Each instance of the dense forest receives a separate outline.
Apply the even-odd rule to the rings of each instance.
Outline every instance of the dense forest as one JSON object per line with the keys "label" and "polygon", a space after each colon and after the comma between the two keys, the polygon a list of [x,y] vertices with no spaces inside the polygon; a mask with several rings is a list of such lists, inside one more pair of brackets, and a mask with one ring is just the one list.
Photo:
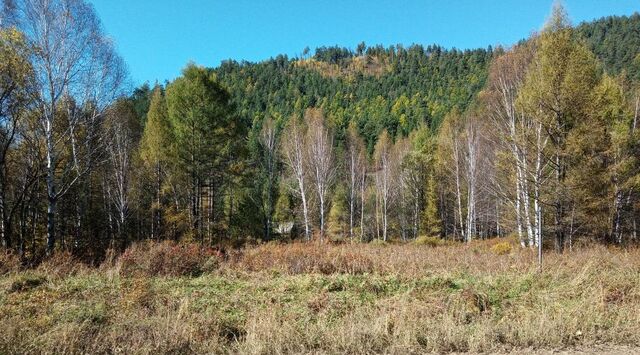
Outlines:
{"label": "dense forest", "polygon": [[81,0],[4,1],[0,23],[0,235],[3,248],[13,250],[25,260],[35,260],[62,249],[89,260],[100,260],[108,249],[122,250],[134,241],[172,239],[212,245],[239,245],[249,242],[298,239],[342,242],[395,241],[448,239],[465,242],[480,238],[515,236],[523,247],[554,246],[558,251],[582,242],[636,243],[640,212],[640,134],[637,129],[640,106],[640,14],[609,17],[572,27],[564,10],[558,5],[543,30],[511,47],[459,50],[433,45],[392,46],[320,47],[312,54],[307,47],[296,59],[283,55],[258,63],[226,61],[214,69],[188,63],[179,79],[127,91],[126,66],[107,37],[92,7]]}

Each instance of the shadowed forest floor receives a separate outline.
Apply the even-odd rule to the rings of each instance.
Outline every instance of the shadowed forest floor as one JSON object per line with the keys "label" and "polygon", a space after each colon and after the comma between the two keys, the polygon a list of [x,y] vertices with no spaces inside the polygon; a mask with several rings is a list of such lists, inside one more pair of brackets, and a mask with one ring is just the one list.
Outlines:
{"label": "shadowed forest floor", "polygon": [[0,258],[0,353],[347,353],[504,352],[587,354],[595,352],[633,354],[640,343],[640,250],[588,246],[562,255],[547,253],[543,272],[537,270],[534,252],[495,240],[464,245],[371,245],[267,244],[225,254],[188,245],[166,243],[134,245],[118,257],[109,258],[98,268],[84,266],[63,253],[33,269],[21,270],[10,256]]}

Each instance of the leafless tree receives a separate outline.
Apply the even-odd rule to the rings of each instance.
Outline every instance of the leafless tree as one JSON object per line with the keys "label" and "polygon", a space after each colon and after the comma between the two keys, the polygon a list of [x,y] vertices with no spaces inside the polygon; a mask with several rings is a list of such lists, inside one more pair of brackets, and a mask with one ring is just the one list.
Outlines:
{"label": "leafless tree", "polygon": [[354,231],[354,227],[355,209],[358,202],[358,196],[360,193],[361,213],[361,234],[362,232],[363,217],[364,193],[364,184],[366,173],[366,154],[363,141],[358,135],[354,125],[350,125],[348,133],[347,142],[346,161],[348,184],[349,214],[349,237],[353,241]]}
{"label": "leafless tree", "polygon": [[311,236],[310,231],[308,200],[306,165],[305,157],[306,141],[306,133],[296,117],[292,117],[285,128],[282,138],[282,151],[285,159],[285,163],[295,179],[295,187],[294,192],[301,198],[302,204],[303,216],[305,228],[305,238],[309,241]]}
{"label": "leafless tree", "polygon": [[265,237],[269,241],[273,227],[273,216],[275,209],[275,203],[274,199],[277,169],[277,165],[278,147],[276,125],[272,118],[268,117],[263,123],[259,138],[260,145],[261,145],[263,154],[260,163],[266,175],[266,185],[262,206],[265,219]]}
{"label": "leafless tree", "polygon": [[122,101],[117,103],[108,112],[105,124],[106,128],[106,133],[105,146],[108,157],[108,171],[106,175],[109,181],[111,186],[108,190],[111,201],[116,210],[117,218],[116,222],[119,237],[121,242],[125,245],[127,236],[127,219],[129,218],[131,201],[131,193],[130,189],[133,165],[133,155],[140,139],[139,134],[140,130],[138,126],[137,118],[133,109],[127,102]]}
{"label": "leafless tree", "polygon": [[395,170],[393,175],[396,177],[395,182],[397,191],[398,203],[398,212],[400,233],[404,242],[407,238],[407,233],[415,224],[417,227],[417,222],[413,218],[415,215],[413,210],[414,202],[417,202],[417,198],[420,194],[416,194],[414,181],[418,177],[414,174],[416,171],[412,165],[411,152],[411,144],[408,138],[403,138],[397,140],[394,146],[393,153],[394,166]]}
{"label": "leafless tree", "polygon": [[[538,157],[537,139],[532,133],[537,131],[536,122],[525,114],[516,104],[519,90],[525,79],[527,69],[532,60],[534,51],[532,44],[523,44],[512,49],[497,59],[491,67],[488,87],[485,97],[488,110],[488,114],[495,129],[495,141],[502,146],[504,150],[510,152],[514,175],[515,189],[513,193],[503,193],[503,198],[511,202],[515,213],[516,231],[523,246],[533,246],[538,244],[540,234],[538,218],[541,212],[537,210],[541,205],[538,200],[537,194],[532,193],[530,186],[536,184],[536,161]],[[529,203],[533,198],[534,204],[533,214]],[[495,185],[501,191],[501,186]]]}
{"label": "leafless tree", "polygon": [[393,163],[392,151],[393,145],[386,130],[385,129],[378,139],[375,149],[375,162],[376,166],[375,179],[376,193],[379,203],[379,209],[381,214],[382,230],[382,237],[384,241],[387,241],[388,233],[388,211],[392,196],[393,190]]}
{"label": "leafless tree", "polygon": [[333,136],[329,129],[325,126],[324,117],[320,109],[308,109],[305,115],[305,119],[308,123],[307,138],[307,152],[309,168],[319,203],[320,229],[320,239],[324,240],[325,224],[325,217],[327,210],[327,200],[336,176],[336,171],[335,160],[333,150]]}

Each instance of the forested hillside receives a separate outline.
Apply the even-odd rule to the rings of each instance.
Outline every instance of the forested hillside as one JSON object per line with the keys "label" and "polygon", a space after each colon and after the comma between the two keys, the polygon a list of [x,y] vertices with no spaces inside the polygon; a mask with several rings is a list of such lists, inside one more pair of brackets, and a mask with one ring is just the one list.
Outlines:
{"label": "forested hillside", "polygon": [[228,86],[241,115],[251,120],[261,120],[268,115],[278,121],[287,120],[293,114],[301,116],[307,107],[321,107],[336,130],[339,140],[343,139],[349,122],[355,122],[371,153],[377,137],[385,128],[392,136],[406,136],[423,123],[436,128],[447,113],[455,106],[465,109],[485,83],[488,66],[494,54],[492,48],[462,51],[446,49],[436,45],[425,47],[416,44],[406,49],[399,45],[386,48],[379,46],[366,48],[364,43],[355,51],[338,47],[318,48],[314,56],[291,59],[281,56],[259,63],[242,63],[227,61],[215,70],[221,82]]}
{"label": "forested hillside", "polygon": [[[286,120],[293,114],[302,115],[306,107],[322,107],[336,130],[338,137],[343,138],[349,122],[354,121],[371,152],[377,136],[385,129],[393,136],[407,135],[423,123],[436,129],[453,106],[464,111],[484,85],[491,60],[505,51],[501,48],[492,48],[469,50],[447,49],[437,45],[415,45],[405,48],[401,45],[386,47],[380,45],[368,47],[362,42],[355,50],[339,47],[320,47],[311,55],[307,48],[301,58],[290,58],[280,55],[260,63],[226,61],[215,70],[219,79],[231,92],[240,114],[250,122],[270,116],[278,120]],[[576,29],[610,74],[617,75],[624,71],[636,79],[640,79],[640,69],[634,61],[640,50],[640,13],[629,16],[612,16],[578,25]]]}
{"label": "forested hillside", "polygon": [[636,58],[640,52],[640,14],[636,13],[630,16],[610,16],[591,22],[579,24],[576,29],[579,34],[585,39],[589,47],[605,66],[606,70],[612,74],[618,74],[625,71],[636,80],[640,79],[640,64]]}

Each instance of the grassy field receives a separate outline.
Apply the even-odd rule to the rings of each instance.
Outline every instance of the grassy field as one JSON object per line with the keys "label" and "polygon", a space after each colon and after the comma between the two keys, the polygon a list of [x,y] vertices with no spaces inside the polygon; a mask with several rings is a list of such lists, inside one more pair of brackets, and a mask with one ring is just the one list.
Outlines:
{"label": "grassy field", "polygon": [[617,346],[632,350],[640,346],[640,251],[597,247],[584,248],[560,255],[547,254],[544,272],[537,272],[534,252],[494,241],[457,245],[364,245],[268,244],[222,255],[215,251],[168,243],[135,245],[118,258],[111,258],[97,269],[80,265],[62,254],[32,270],[18,270],[13,259],[5,255],[0,262],[0,353],[384,353],[529,351]]}

